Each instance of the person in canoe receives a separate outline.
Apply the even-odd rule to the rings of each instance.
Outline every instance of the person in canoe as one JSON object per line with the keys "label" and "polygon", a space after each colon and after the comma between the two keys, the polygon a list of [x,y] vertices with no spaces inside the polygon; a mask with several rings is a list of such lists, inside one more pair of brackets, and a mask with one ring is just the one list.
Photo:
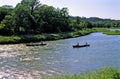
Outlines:
{"label": "person in canoe", "polygon": [[79,46],[79,43],[75,44],[78,46]]}
{"label": "person in canoe", "polygon": [[87,41],[86,44],[87,45],[88,45]]}
{"label": "person in canoe", "polygon": [[73,45],[73,48],[85,47],[91,46],[86,42],[85,44],[81,45],[80,46],[78,42],[76,45]]}

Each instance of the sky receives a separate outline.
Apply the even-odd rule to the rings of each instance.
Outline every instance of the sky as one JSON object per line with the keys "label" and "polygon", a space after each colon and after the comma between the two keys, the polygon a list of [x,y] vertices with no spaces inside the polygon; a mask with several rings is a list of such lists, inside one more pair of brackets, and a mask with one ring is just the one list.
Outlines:
{"label": "sky", "polygon": [[[57,8],[61,8],[65,7],[68,8],[69,12],[69,14],[73,16],[88,17],[94,17],[107,18],[120,20],[120,0],[40,0],[40,1],[42,4],[46,4],[50,6],[53,6]],[[15,7],[16,4],[21,2],[21,0],[0,0],[0,6],[5,5],[13,5]]]}

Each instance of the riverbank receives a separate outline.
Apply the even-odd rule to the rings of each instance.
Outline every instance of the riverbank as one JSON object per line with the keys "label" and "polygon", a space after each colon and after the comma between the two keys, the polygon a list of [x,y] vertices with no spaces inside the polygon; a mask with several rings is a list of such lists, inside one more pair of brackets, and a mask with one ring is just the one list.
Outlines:
{"label": "riverbank", "polygon": [[40,40],[44,41],[55,40],[61,39],[72,38],[82,36],[95,32],[103,32],[104,34],[113,35],[119,35],[120,33],[120,31],[116,30],[118,31],[111,31],[105,28],[95,28],[91,29],[87,29],[79,30],[72,32],[59,33],[45,34],[47,33],[42,34],[32,35],[26,35],[12,36],[0,36],[0,44],[11,44],[22,43],[37,42],[42,41]]}
{"label": "riverbank", "polygon": [[102,68],[104,69],[100,69],[96,71],[91,72],[91,71],[86,73],[86,74],[75,75],[69,76],[71,75],[58,76],[60,77],[56,76],[58,77],[45,77],[42,79],[120,79],[120,69],[114,68]]}
{"label": "riverbank", "polygon": [[70,32],[62,33],[64,32],[60,33],[55,33],[49,34],[43,33],[45,34],[41,34],[33,35],[35,34],[30,35],[26,35],[12,36],[0,36],[0,44],[11,44],[22,43],[37,42],[42,41],[40,40],[45,41],[55,40],[62,39],[71,38],[75,37],[82,36],[92,33],[91,29],[83,29],[85,30],[81,30],[74,32]]}
{"label": "riverbank", "polygon": [[120,35],[120,29],[118,29],[120,28],[116,29],[112,28],[114,29],[102,28],[93,28],[93,30],[91,31],[96,32],[103,32],[103,34],[110,35]]}

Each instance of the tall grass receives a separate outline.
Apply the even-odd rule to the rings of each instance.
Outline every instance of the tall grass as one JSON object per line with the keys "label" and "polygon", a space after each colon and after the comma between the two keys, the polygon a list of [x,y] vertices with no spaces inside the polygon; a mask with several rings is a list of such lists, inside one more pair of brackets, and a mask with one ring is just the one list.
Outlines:
{"label": "tall grass", "polygon": [[0,43],[4,44],[9,43],[16,43],[20,41],[22,39],[18,36],[0,36]]}
{"label": "tall grass", "polygon": [[69,38],[77,37],[82,36],[89,34],[93,32],[103,32],[104,34],[111,35],[120,35],[120,31],[119,30],[115,31],[111,31],[106,28],[94,28],[92,29],[84,29],[71,32],[64,32],[60,33],[46,34],[31,35],[27,35],[13,36],[0,36],[0,44],[13,43],[22,43],[31,42],[35,42],[43,40],[46,41],[51,40],[55,40]]}
{"label": "tall grass", "polygon": [[108,31],[104,32],[104,34],[111,35],[120,35],[120,31],[116,30],[114,31]]}
{"label": "tall grass", "polygon": [[77,37],[82,36],[89,34],[93,32],[93,29],[84,29],[82,30],[78,30],[74,32],[72,32],[69,34],[73,37]]}
{"label": "tall grass", "polygon": [[112,31],[107,28],[93,28],[93,31],[96,32],[103,32],[104,34],[111,35],[120,35],[120,30],[116,30]]}
{"label": "tall grass", "polygon": [[96,71],[90,72],[85,73],[87,74],[74,75],[70,76],[72,75],[67,75],[52,77],[45,77],[42,79],[120,79],[120,69],[114,68],[102,68],[104,69],[100,69]]}

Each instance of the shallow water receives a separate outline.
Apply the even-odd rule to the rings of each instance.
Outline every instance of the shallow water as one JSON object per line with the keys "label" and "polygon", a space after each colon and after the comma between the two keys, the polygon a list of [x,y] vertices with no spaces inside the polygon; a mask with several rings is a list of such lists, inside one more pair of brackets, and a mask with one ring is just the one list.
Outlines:
{"label": "shallow water", "polygon": [[[109,35],[105,35],[101,33],[93,33],[89,35],[76,38],[64,39],[65,40],[49,41],[46,43],[49,45],[45,46],[41,47],[42,46],[33,46],[35,47],[30,46],[30,47],[23,44],[4,45],[0,45],[0,79],[2,78],[7,79],[35,79],[40,78],[43,76],[47,76],[60,75],[64,73],[69,74],[76,74],[83,73],[89,70],[94,70],[108,66],[111,67],[116,67],[120,68],[120,44],[120,35],[114,35],[116,36]],[[90,47],[78,48],[72,48],[72,45],[76,44],[78,41],[80,44],[84,44],[86,42],[90,43]]]}

